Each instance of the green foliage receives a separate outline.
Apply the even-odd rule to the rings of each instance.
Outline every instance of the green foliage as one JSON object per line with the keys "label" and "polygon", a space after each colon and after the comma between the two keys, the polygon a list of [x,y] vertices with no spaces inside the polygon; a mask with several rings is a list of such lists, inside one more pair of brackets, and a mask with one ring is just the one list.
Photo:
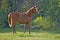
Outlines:
{"label": "green foliage", "polygon": [[44,18],[41,16],[37,17],[36,19],[34,19],[33,23],[35,24],[33,25],[38,25],[38,27],[42,28],[40,29],[45,29],[46,30],[50,28],[51,27],[50,24],[50,20],[51,20],[49,16],[45,18]]}
{"label": "green foliage", "polygon": [[[36,5],[38,6],[39,12],[40,14],[37,13],[33,18],[35,20],[32,20],[32,27],[34,25],[38,25],[38,27],[41,27],[42,25],[42,29],[46,29],[47,30],[51,28],[57,27],[60,22],[60,9],[59,4],[60,6],[60,1],[58,0],[24,0],[21,4],[20,2],[22,1],[16,0],[0,0],[0,16],[2,16],[0,20],[0,25],[3,26],[4,24],[4,20],[8,21],[7,20],[7,16],[10,11],[18,10],[18,11],[22,12],[26,12],[31,6]],[[40,12],[41,9],[43,9],[43,13]],[[43,16],[44,17],[41,16],[42,14]]]}
{"label": "green foliage", "polygon": [[41,16],[38,17],[35,17],[37,18],[33,20],[32,23],[33,27],[35,25],[36,27],[36,24],[38,28],[39,27],[43,30],[53,30],[59,27],[57,27],[58,25],[58,23],[57,22],[53,22],[50,16],[48,16],[45,18],[44,18]]}

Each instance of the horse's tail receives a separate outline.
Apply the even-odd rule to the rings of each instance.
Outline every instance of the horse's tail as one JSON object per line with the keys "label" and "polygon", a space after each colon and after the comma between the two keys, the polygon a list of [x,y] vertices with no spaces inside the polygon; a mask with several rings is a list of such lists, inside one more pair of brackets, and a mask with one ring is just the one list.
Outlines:
{"label": "horse's tail", "polygon": [[8,22],[10,27],[12,27],[12,15],[10,13],[8,16]]}

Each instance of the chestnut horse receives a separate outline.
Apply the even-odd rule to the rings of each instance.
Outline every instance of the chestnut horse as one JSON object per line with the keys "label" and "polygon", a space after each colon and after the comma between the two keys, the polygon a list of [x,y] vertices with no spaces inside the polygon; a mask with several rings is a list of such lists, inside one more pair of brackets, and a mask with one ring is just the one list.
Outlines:
{"label": "chestnut horse", "polygon": [[30,35],[30,23],[32,19],[32,17],[35,13],[36,12],[38,11],[36,6],[34,6],[30,8],[27,12],[21,13],[16,11],[14,12],[10,12],[8,15],[8,21],[10,28],[11,26],[13,30],[13,34],[16,33],[16,26],[15,28],[16,22],[17,22],[21,24],[24,24],[24,34],[26,30],[26,24],[28,27],[29,33]]}

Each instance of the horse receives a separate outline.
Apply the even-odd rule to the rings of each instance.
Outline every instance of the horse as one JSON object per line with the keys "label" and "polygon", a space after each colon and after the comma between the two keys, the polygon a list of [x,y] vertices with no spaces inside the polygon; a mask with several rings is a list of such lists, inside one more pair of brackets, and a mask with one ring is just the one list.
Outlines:
{"label": "horse", "polygon": [[26,24],[28,27],[29,33],[30,35],[30,25],[32,18],[33,15],[37,12],[38,12],[38,10],[37,6],[32,6],[34,7],[31,7],[28,11],[21,13],[17,11],[13,12],[10,12],[8,15],[8,23],[11,28],[12,26],[13,34],[16,33],[16,26],[15,28],[16,23],[23,24],[24,24],[24,34],[26,31]]}

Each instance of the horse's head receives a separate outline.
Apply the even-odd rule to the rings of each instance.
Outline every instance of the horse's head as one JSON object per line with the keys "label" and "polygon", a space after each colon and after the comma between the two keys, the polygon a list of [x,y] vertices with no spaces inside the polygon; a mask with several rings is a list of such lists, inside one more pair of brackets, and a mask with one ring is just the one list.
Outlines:
{"label": "horse's head", "polygon": [[33,13],[38,12],[38,9],[36,5],[34,6],[29,10]]}
{"label": "horse's head", "polygon": [[26,12],[27,14],[27,15],[31,16],[37,12],[38,12],[38,7],[36,5],[32,7]]}
{"label": "horse's head", "polygon": [[39,13],[37,14],[42,13],[43,13],[43,9],[41,8],[40,7],[40,11],[37,6],[34,6],[35,11]]}
{"label": "horse's head", "polygon": [[39,13],[43,13],[43,9],[38,10],[38,7],[36,5],[34,6],[30,9],[30,12],[35,13],[36,11],[39,15]]}

